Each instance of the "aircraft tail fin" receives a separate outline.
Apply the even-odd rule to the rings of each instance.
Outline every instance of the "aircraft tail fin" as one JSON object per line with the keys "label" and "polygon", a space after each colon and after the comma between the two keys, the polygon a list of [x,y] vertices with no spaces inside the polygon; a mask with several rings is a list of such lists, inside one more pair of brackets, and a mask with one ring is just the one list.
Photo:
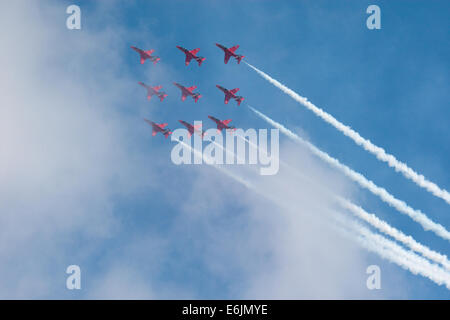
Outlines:
{"label": "aircraft tail fin", "polygon": [[202,57],[198,57],[197,62],[198,60],[198,65],[201,66],[201,65],[203,62],[203,60],[204,62],[206,58]]}
{"label": "aircraft tail fin", "polygon": [[196,103],[199,99],[199,98],[203,97],[202,96],[198,94],[198,96],[197,94],[194,98],[194,100]]}
{"label": "aircraft tail fin", "polygon": [[240,65],[241,60],[245,57],[243,55],[239,55],[237,58],[238,65],[239,63]]}
{"label": "aircraft tail fin", "polygon": [[172,135],[172,131],[167,130],[164,134],[165,138],[169,138],[168,137],[171,133]]}

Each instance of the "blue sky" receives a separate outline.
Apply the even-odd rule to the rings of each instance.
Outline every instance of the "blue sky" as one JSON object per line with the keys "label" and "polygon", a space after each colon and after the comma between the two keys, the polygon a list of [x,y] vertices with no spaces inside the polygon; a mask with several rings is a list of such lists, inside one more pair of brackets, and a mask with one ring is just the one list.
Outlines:
{"label": "blue sky", "polygon": [[[223,119],[232,118],[235,126],[246,128],[266,128],[267,124],[256,118],[245,106],[247,102],[274,119],[301,133],[317,146],[375,182],[444,226],[450,227],[449,207],[443,200],[434,197],[364,151],[347,138],[259,76],[244,64],[237,65],[233,59],[225,66],[222,51],[213,44],[217,42],[229,47],[239,43],[238,51],[249,62],[305,97],[446,190],[450,189],[449,161],[450,157],[448,91],[449,76],[448,1],[353,1],[118,1],[107,4],[89,1],[50,2],[41,9],[49,29],[64,26],[67,15],[57,13],[70,4],[77,3],[82,11],[82,31],[60,29],[66,43],[58,43],[60,36],[47,39],[50,46],[71,48],[70,61],[60,57],[53,68],[67,70],[67,82],[94,82],[90,94],[98,90],[113,96],[101,115],[108,119],[108,108],[114,111],[114,119],[124,122],[120,132],[125,138],[118,143],[111,142],[111,148],[125,146],[129,156],[126,173],[114,172],[106,178],[107,183],[119,186],[105,195],[113,222],[107,236],[100,238],[75,230],[52,237],[75,255],[50,258],[43,264],[42,273],[57,274],[69,264],[79,264],[83,271],[83,291],[74,292],[57,287],[61,280],[48,276],[53,283],[45,293],[27,292],[26,297],[73,298],[102,297],[104,293],[93,294],[106,273],[114,277],[116,269],[108,267],[119,260],[117,287],[119,298],[121,281],[127,281],[126,290],[147,293],[146,284],[152,285],[150,297],[238,298],[251,296],[255,289],[246,289],[248,269],[267,263],[277,265],[277,247],[262,249],[248,265],[242,262],[249,253],[234,246],[233,235],[253,235],[254,227],[270,231],[261,221],[248,213],[250,200],[265,202],[211,168],[177,167],[170,162],[170,152],[174,143],[160,136],[152,137],[143,117],[159,122],[168,122],[171,129],[180,127],[178,120],[203,120],[205,128],[214,127],[207,114]],[[450,298],[449,291],[420,276],[416,276],[375,255],[361,250],[363,265],[378,264],[383,272],[383,291],[359,293],[365,282],[365,268],[356,268],[354,293],[335,297],[366,298]],[[369,193],[346,181],[342,192],[351,194],[352,199],[419,241],[444,254],[450,255],[448,243],[422,228]],[[103,34],[111,35],[110,46],[97,55],[92,48],[78,51],[77,46],[86,33],[97,39]],[[165,101],[147,101],[138,81],[161,86],[168,95]],[[222,93],[215,87],[216,83],[228,88],[238,87],[245,100],[239,108],[233,101],[224,106]],[[367,30],[365,10],[372,3],[381,7],[381,30]],[[203,96],[196,105],[190,98],[181,103],[179,90],[171,84],[175,81],[188,86],[195,85]],[[187,68],[184,64],[184,54],[175,48],[177,44],[189,49],[202,48],[198,54],[207,58],[201,68],[193,61]],[[130,45],[154,50],[161,60],[156,66],[146,62],[143,67]],[[279,157],[294,165],[303,160],[292,155],[295,146],[287,143],[287,138],[280,135],[282,146]],[[129,190],[121,181],[135,177],[143,181]],[[201,197],[203,191],[206,197],[194,205],[190,202]],[[111,76],[118,87],[107,87]],[[146,163],[151,169],[136,173]],[[276,209],[267,204],[265,215]],[[297,298],[292,294],[281,293],[281,297]],[[258,246],[242,244],[249,250]],[[256,241],[251,236],[240,240]],[[333,177],[326,167],[326,177]],[[297,297],[308,297],[307,291]]]}

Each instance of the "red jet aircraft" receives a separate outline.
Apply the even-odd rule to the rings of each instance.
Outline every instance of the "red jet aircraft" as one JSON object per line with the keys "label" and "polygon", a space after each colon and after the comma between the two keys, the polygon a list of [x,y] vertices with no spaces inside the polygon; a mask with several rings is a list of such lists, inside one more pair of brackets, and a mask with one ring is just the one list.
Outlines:
{"label": "red jet aircraft", "polygon": [[176,46],[178,49],[184,52],[186,56],[185,61],[185,65],[188,66],[191,60],[191,59],[195,59],[198,63],[198,64],[200,67],[202,63],[206,58],[198,56],[195,55],[200,51],[200,48],[197,48],[189,51],[183,47],[179,46]]}
{"label": "red jet aircraft", "polygon": [[153,49],[146,51],[143,50],[133,46],[131,46],[131,48],[140,54],[140,63],[143,65],[146,59],[150,59],[153,63],[154,64],[156,64],[160,59],[159,57],[150,55],[154,52],[154,49]]}
{"label": "red jet aircraft", "polygon": [[138,82],[140,85],[147,89],[147,99],[150,100],[153,95],[157,95],[160,99],[160,101],[163,101],[166,96],[167,98],[167,94],[165,92],[161,91],[162,92],[158,91],[162,88],[161,84],[160,86],[151,87],[142,82]]}
{"label": "red jet aircraft", "polygon": [[225,93],[225,99],[224,101],[227,105],[231,97],[232,98],[235,100],[236,100],[238,107],[240,104],[244,99],[244,97],[235,95],[239,90],[239,88],[237,88],[229,90],[219,85],[217,85],[215,86]]}
{"label": "red jet aircraft", "polygon": [[212,116],[207,116],[217,124],[217,130],[219,133],[224,129],[228,129],[232,131],[234,131],[237,129],[233,126],[228,126],[228,125],[232,120],[233,119],[221,120],[220,120]]}
{"label": "red jet aircraft", "polygon": [[224,61],[225,64],[227,64],[231,56],[232,56],[236,59],[238,64],[239,64],[244,57],[243,55],[239,55],[235,54],[235,52],[239,47],[239,45],[236,45],[230,48],[226,48],[226,47],[220,44],[216,43],[216,47],[217,46],[223,50],[225,54]]}
{"label": "red jet aircraft", "polygon": [[192,125],[182,120],[178,120],[179,122],[185,126],[188,130],[188,137],[189,137],[196,132],[203,138],[206,133],[206,132],[201,130],[202,125],[201,124],[197,125]]}
{"label": "red jet aircraft", "polygon": [[166,138],[172,133],[169,128],[165,129],[164,129],[167,125],[167,123],[158,124],[152,121],[148,120],[144,118],[144,121],[148,123],[148,124],[152,126],[152,136],[154,136],[159,132],[161,132]]}
{"label": "red jet aircraft", "polygon": [[181,91],[182,94],[181,99],[182,101],[186,101],[185,100],[188,95],[192,96],[195,101],[196,103],[200,97],[203,97],[198,93],[194,93],[193,90],[194,90],[198,87],[197,86],[185,87],[175,82],[174,81],[174,85],[178,87]]}

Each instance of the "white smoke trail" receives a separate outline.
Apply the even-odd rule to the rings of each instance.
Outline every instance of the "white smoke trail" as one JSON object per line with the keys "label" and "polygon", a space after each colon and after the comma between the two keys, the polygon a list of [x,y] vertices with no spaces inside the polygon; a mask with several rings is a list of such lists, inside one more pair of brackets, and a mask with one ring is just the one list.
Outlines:
{"label": "white smoke trail", "polygon": [[[447,256],[430,249],[426,246],[418,242],[411,236],[406,235],[399,230],[393,227],[375,215],[367,212],[360,207],[349,201],[337,196],[333,197],[345,208],[351,211],[356,216],[365,221],[382,232],[392,237],[396,240],[404,244],[413,250],[421,254],[431,260],[444,266],[448,270],[450,270],[450,263],[447,258]],[[299,172],[294,168],[280,160],[280,164],[285,165],[289,170],[302,178],[311,185],[314,185],[324,192],[332,195],[332,191],[325,187],[321,186],[301,172]],[[257,145],[244,137],[237,135],[241,138],[250,144],[249,145],[258,150],[260,149]],[[262,150],[264,152],[268,151]]]}
{"label": "white smoke trail", "polygon": [[383,188],[379,187],[359,173],[342,164],[336,159],[330,156],[282,125],[268,117],[252,107],[248,106],[253,112],[266,122],[279,129],[283,133],[295,141],[305,146],[314,154],[323,160],[341,171],[351,179],[377,196],[382,200],[399,211],[407,215],[422,226],[426,230],[430,230],[444,239],[450,240],[450,233],[441,225],[432,221],[423,213],[419,210],[413,209],[404,202],[397,199]]}
{"label": "white smoke trail", "polygon": [[238,155],[231,151],[214,141],[210,141],[217,146],[226,153],[232,156],[234,160],[234,158],[238,159],[236,160],[242,163],[245,163],[245,159],[242,158],[238,156]]}
{"label": "white smoke trail", "polygon": [[206,160],[205,163],[215,168],[223,173],[233,179],[250,189],[252,189],[252,187],[250,183],[244,179],[232,173],[224,168],[217,165],[213,164],[214,161],[201,153],[182,141],[176,138],[172,138],[172,140],[174,140],[180,143],[193,152],[199,157],[205,160]]}
{"label": "white smoke trail", "polygon": [[421,254],[425,257],[433,261],[442,265],[448,270],[450,270],[450,263],[447,258],[447,256],[440,253],[432,250],[418,242],[412,237],[405,234],[399,230],[391,226],[386,222],[380,219],[375,215],[367,212],[360,207],[349,201],[339,197],[337,199],[341,205],[345,208],[349,209],[354,215],[362,219],[382,232],[392,237],[396,240],[403,243],[413,250]]}
{"label": "white smoke trail", "polygon": [[252,65],[244,61],[247,65],[268,81],[298,102],[313,112],[318,116],[352,139],[357,144],[363,147],[367,151],[375,155],[380,160],[387,163],[391,167],[393,167],[396,171],[401,172],[404,176],[423,188],[430,192],[437,197],[441,198],[450,204],[450,193],[444,189],[442,189],[434,183],[426,179],[423,175],[419,174],[402,162],[398,160],[392,155],[387,153],[384,149],[373,144],[371,141],[364,138],[350,127],[343,124],[326,112],[295,92]]}
{"label": "white smoke trail", "polygon": [[[375,234],[362,226],[344,218],[342,215],[338,214],[335,219],[341,222],[346,220],[346,227],[352,229],[352,234],[341,228],[340,232],[345,232],[362,247],[367,249],[411,272],[416,275],[420,274],[440,285],[445,284],[450,290],[450,275],[435,265],[430,264],[427,260],[405,250],[391,241],[380,235]],[[249,182],[233,174],[224,168],[213,164],[211,159],[209,159],[193,148],[177,138],[174,139],[186,147],[190,149],[200,157],[207,158],[205,163],[212,166],[231,178],[240,183],[249,189],[273,202],[282,208],[286,208],[285,204],[281,203],[275,199],[261,192]],[[362,208],[360,208],[363,213],[364,211]]]}
{"label": "white smoke trail", "polygon": [[[376,253],[383,258],[395,263],[404,269],[409,271],[415,275],[419,274],[429,279],[439,285],[444,285],[450,290],[450,274],[438,266],[430,263],[427,259],[419,256],[413,252],[405,250],[394,242],[378,234],[372,232],[358,223],[354,221],[337,216],[335,220],[342,222],[346,222],[338,229],[345,236],[349,237],[357,242],[361,246],[369,251]],[[352,232],[348,233],[349,228]]]}

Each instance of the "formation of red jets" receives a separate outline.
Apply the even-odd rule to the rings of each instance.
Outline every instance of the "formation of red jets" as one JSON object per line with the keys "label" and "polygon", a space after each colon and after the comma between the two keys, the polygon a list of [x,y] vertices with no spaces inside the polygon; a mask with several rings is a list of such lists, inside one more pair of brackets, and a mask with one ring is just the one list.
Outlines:
{"label": "formation of red jets", "polygon": [[[199,67],[200,67],[206,58],[197,55],[201,48],[190,50],[180,46],[175,46],[185,54],[185,65],[188,66],[193,58],[197,62]],[[194,91],[198,86],[194,86],[187,87],[175,82],[173,84],[181,90],[181,100],[185,101],[187,96],[191,96],[196,103],[203,96],[199,93]],[[224,62],[226,65],[231,57],[234,57],[239,65],[244,56],[236,54],[235,51],[239,48],[239,44],[229,48],[217,43],[215,45],[224,51]],[[228,104],[230,99],[234,99],[237,103],[238,107],[244,99],[244,97],[236,95],[240,88],[227,89],[219,85],[215,86],[225,94],[224,104]],[[165,92],[161,91],[162,87],[161,85],[155,86],[150,86],[142,82],[137,82],[147,90],[147,98],[149,101],[153,95],[157,96],[162,101],[168,96]],[[153,49],[145,51],[134,46],[130,47],[140,55],[140,63],[144,64],[147,59],[151,61],[155,64],[160,61],[160,57],[152,55],[154,51]],[[166,138],[173,132],[168,128],[166,128],[168,124],[164,123],[159,124],[147,119],[143,119],[152,127],[152,136],[155,136],[160,131]],[[228,126],[232,119],[221,120],[209,115],[208,118],[215,122],[219,133],[224,129],[232,131],[237,129],[233,126]],[[195,133],[199,134],[203,138],[205,134],[200,125],[192,125],[185,121],[179,119],[179,122],[187,128],[189,137]]]}

